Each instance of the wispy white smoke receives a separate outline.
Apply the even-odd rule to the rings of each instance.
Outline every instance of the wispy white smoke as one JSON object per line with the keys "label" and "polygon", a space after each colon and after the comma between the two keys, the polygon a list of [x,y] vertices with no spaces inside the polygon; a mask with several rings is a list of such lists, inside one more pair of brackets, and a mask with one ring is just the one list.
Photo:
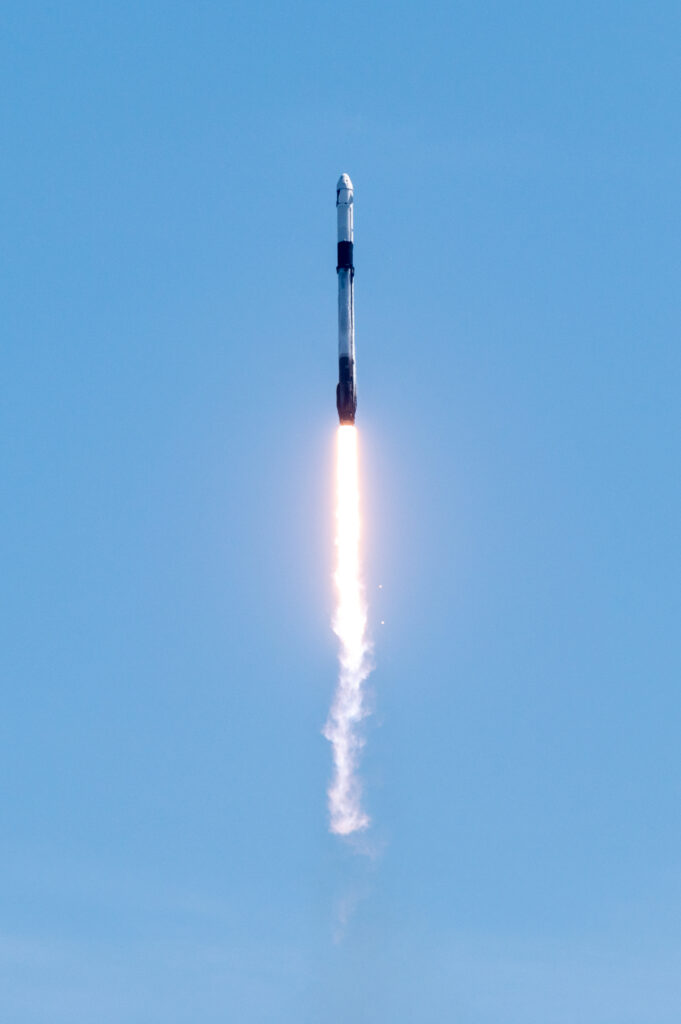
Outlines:
{"label": "wispy white smoke", "polygon": [[331,831],[345,836],[368,827],[370,818],[361,809],[361,786],[357,773],[358,755],[363,742],[358,733],[358,726],[365,713],[362,684],[371,671],[370,644],[367,638],[367,610],[360,570],[360,512],[357,433],[355,426],[343,425],[338,429],[336,473],[336,538],[337,558],[334,578],[338,598],[332,627],[340,642],[340,670],[337,691],[324,731],[333,748],[334,774],[328,791]]}

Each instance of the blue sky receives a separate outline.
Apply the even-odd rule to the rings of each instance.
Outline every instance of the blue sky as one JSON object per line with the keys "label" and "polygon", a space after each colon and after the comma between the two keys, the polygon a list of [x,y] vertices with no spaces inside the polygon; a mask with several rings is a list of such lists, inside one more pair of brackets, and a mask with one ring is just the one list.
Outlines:
{"label": "blue sky", "polygon": [[[1,472],[0,1017],[9,1024],[318,1023],[677,1024],[681,1002],[680,487],[679,474],[680,9],[672,3],[180,3],[4,3],[0,19],[3,370],[0,382]],[[373,828],[360,852],[327,833],[325,794],[332,762],[321,732],[336,681],[336,643],[330,628],[336,316],[334,186],[342,169],[355,181],[357,347],[367,580],[376,663],[362,772]]]}

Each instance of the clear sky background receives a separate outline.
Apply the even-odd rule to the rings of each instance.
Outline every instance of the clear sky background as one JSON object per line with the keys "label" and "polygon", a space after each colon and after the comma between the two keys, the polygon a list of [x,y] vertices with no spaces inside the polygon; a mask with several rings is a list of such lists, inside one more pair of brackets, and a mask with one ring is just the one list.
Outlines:
{"label": "clear sky background", "polygon": [[[0,12],[2,250],[0,744],[0,1019],[8,1024],[440,1024],[678,1024],[681,1007],[681,494],[680,475],[681,12],[677,3],[219,2],[9,3]],[[357,346],[367,579],[376,662],[362,776],[373,826],[360,850],[328,834],[325,795],[332,763],[321,731],[337,678],[332,629],[332,486],[336,371],[335,180],[345,169],[355,181]]]}

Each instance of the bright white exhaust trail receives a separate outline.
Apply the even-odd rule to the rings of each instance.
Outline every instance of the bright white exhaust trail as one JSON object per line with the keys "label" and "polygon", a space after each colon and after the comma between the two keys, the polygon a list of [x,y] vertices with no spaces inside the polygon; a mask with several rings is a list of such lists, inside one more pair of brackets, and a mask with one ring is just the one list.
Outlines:
{"label": "bright white exhaust trail", "polygon": [[336,463],[336,564],[334,576],[337,600],[333,622],[333,629],[340,641],[339,659],[340,669],[337,690],[324,731],[333,748],[334,774],[328,791],[331,832],[346,835],[369,827],[369,818],[361,809],[361,785],[357,773],[358,757],[363,741],[358,732],[359,723],[366,714],[361,686],[371,671],[370,644],[367,638],[367,608],[361,576],[360,553],[360,514],[357,430],[353,424],[343,424],[338,428]]}

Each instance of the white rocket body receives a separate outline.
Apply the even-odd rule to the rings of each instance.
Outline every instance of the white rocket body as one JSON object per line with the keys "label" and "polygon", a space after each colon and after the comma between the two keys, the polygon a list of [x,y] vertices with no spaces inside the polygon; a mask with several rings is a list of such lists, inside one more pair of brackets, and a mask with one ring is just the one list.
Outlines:
{"label": "white rocket body", "polygon": [[354,253],[353,220],[354,192],[352,182],[347,174],[342,174],[337,184],[336,197],[337,221],[338,333],[339,379],[337,390],[337,407],[341,423],[354,423],[357,400],[356,385],[354,321]]}

